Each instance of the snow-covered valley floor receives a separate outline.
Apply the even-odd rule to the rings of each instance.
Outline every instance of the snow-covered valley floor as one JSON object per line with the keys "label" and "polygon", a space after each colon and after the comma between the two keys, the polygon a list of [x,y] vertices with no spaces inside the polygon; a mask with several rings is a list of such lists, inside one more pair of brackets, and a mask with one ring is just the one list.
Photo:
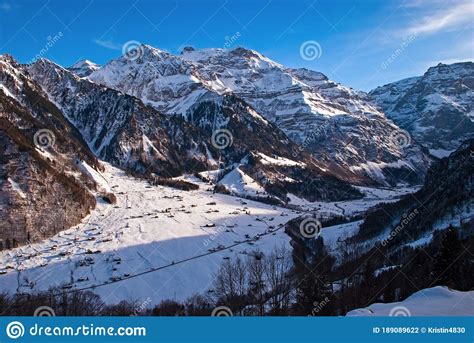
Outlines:
{"label": "snow-covered valley floor", "polygon": [[[150,186],[147,182],[127,176],[120,170],[107,165],[103,175],[94,174],[104,189],[111,189],[117,197],[116,205],[99,201],[95,210],[77,226],[62,232],[47,240],[0,253],[0,292],[5,291],[12,293],[45,290],[53,286],[59,286],[69,290],[80,289],[90,289],[101,296],[106,303],[117,303],[121,300],[136,300],[156,304],[165,299],[183,300],[195,293],[201,293],[210,288],[215,274],[223,261],[258,250],[266,252],[285,245],[290,250],[289,238],[284,231],[284,224],[303,212],[269,205],[222,194],[214,194],[209,185],[194,179],[201,189],[194,191],[185,191],[159,186]],[[304,210],[311,208],[345,215],[366,209],[381,201],[393,201],[408,190],[397,191],[365,189],[367,197],[356,202],[326,203],[310,203],[299,200]],[[336,241],[340,230],[341,236],[347,234],[347,223],[322,230],[322,236]]]}

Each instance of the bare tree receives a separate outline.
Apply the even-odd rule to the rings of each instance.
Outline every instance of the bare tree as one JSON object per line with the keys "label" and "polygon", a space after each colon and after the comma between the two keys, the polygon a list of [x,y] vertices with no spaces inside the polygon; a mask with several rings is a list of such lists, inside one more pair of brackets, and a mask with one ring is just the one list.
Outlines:
{"label": "bare tree", "polygon": [[273,315],[282,315],[286,314],[290,304],[291,289],[292,281],[290,273],[292,268],[292,264],[291,255],[287,249],[283,246],[273,250],[270,255],[265,258],[265,274],[268,284],[270,296],[268,303],[270,307],[270,313]]}
{"label": "bare tree", "polygon": [[254,303],[257,307],[257,314],[263,316],[265,312],[266,294],[267,286],[265,278],[265,270],[264,255],[261,251],[256,251],[253,255],[248,258],[249,278],[249,290],[253,305]]}
{"label": "bare tree", "polygon": [[247,294],[248,292],[247,287],[248,281],[247,267],[239,257],[233,262],[227,260],[221,267],[215,277],[213,285],[213,294],[212,298],[217,305],[224,305],[230,307],[234,313],[240,313],[247,303]]}

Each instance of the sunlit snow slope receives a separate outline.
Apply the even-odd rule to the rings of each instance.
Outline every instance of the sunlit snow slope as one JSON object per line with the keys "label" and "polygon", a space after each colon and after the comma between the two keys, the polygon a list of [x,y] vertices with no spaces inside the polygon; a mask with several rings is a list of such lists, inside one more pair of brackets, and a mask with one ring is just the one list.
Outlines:
{"label": "sunlit snow slope", "polygon": [[438,287],[429,288],[418,291],[403,301],[391,303],[379,303],[373,304],[366,308],[350,311],[346,316],[440,316],[470,316],[474,315],[474,291],[464,292],[453,290],[446,287],[436,286]]}

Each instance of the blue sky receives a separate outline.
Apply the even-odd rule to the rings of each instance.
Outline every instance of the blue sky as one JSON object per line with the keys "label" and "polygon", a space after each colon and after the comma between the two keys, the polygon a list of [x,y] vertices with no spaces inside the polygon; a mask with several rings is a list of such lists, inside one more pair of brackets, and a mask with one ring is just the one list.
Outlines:
{"label": "blue sky", "polygon": [[[474,0],[414,0],[410,1],[374,0],[290,1],[280,0],[230,0],[226,1],[208,0],[157,1],[89,0],[63,1],[49,0],[0,0],[0,53],[9,53],[22,63],[27,63],[39,55],[66,66],[85,58],[101,64],[120,55],[123,44],[132,40],[152,45],[177,54],[185,45],[197,48],[242,46],[256,50],[276,61],[290,67],[304,67],[323,72],[332,79],[357,89],[369,90],[377,86],[403,78],[421,74],[430,66],[440,62],[449,63],[474,59]],[[316,56],[303,59],[300,49],[305,42],[315,42]]]}

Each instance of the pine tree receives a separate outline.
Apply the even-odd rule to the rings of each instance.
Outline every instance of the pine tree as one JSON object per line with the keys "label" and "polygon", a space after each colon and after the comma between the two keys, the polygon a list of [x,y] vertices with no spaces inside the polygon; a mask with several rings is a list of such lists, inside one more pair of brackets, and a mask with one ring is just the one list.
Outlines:
{"label": "pine tree", "polygon": [[370,259],[368,259],[362,268],[361,274],[360,275],[361,279],[359,288],[359,292],[358,296],[362,302],[367,302],[373,299],[373,297],[377,294],[375,286],[375,267],[373,261]]}
{"label": "pine tree", "polygon": [[435,258],[434,266],[432,274],[433,278],[433,284],[447,286],[453,288],[457,288],[461,275],[460,267],[462,260],[458,255],[463,253],[464,251],[460,243],[456,229],[451,224],[446,231],[439,251]]}
{"label": "pine tree", "polygon": [[296,312],[300,315],[322,315],[330,313],[327,303],[330,301],[331,295],[331,290],[326,275],[321,268],[314,268],[314,270],[306,266],[299,272],[299,278],[296,290],[296,299],[297,305]]}

